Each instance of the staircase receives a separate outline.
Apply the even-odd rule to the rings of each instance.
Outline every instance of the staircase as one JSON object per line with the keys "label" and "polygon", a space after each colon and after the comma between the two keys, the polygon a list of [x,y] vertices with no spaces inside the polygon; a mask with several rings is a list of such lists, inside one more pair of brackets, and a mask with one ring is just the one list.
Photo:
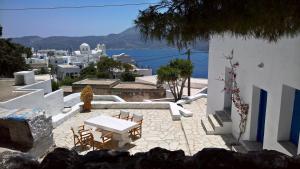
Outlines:
{"label": "staircase", "polygon": [[230,134],[232,131],[232,122],[230,117],[229,114],[224,111],[216,111],[215,114],[210,114],[206,117],[201,119],[201,124],[205,131],[207,135],[224,134]]}

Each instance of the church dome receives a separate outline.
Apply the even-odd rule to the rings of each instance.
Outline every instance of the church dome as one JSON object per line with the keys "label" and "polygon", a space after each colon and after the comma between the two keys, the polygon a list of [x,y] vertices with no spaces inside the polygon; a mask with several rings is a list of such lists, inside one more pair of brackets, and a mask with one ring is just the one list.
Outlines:
{"label": "church dome", "polygon": [[81,53],[85,53],[90,51],[90,47],[87,43],[83,43],[80,45],[80,49]]}

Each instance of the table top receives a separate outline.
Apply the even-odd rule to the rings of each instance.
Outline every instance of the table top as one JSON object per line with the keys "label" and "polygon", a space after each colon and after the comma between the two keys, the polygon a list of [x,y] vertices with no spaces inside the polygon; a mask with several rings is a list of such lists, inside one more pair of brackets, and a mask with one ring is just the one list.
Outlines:
{"label": "table top", "polygon": [[84,124],[98,128],[113,132],[121,134],[127,132],[132,129],[138,126],[138,124],[134,122],[126,120],[115,118],[117,117],[113,117],[102,115],[88,119],[84,121]]}

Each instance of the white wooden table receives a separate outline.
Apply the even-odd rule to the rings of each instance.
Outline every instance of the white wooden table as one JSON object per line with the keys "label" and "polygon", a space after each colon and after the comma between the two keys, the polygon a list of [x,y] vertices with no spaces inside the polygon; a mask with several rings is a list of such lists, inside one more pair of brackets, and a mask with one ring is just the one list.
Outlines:
{"label": "white wooden table", "polygon": [[131,140],[130,140],[128,131],[138,126],[138,124],[137,123],[121,119],[115,118],[117,117],[112,117],[103,115],[88,119],[84,121],[84,124],[87,125],[101,129],[113,132],[113,139],[119,141],[118,146],[121,147],[128,143],[130,143]]}

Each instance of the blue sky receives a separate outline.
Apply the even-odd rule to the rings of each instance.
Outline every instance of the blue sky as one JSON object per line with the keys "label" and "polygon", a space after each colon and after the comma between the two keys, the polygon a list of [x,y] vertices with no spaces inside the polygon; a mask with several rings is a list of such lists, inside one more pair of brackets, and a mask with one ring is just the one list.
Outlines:
{"label": "blue sky", "polygon": [[[35,35],[44,37],[51,36],[77,36],[100,35],[106,35],[112,33],[118,33],[132,26],[133,26],[133,21],[137,16],[139,10],[145,9],[149,5],[143,5],[139,6],[114,7],[98,8],[70,9],[46,10],[18,11],[0,11],[0,23],[3,27],[3,37],[15,37]],[[151,3],[156,2],[160,0],[0,0],[0,8],[16,8],[39,7],[71,6],[94,5],[116,4],[133,3],[142,3],[147,2]]]}

